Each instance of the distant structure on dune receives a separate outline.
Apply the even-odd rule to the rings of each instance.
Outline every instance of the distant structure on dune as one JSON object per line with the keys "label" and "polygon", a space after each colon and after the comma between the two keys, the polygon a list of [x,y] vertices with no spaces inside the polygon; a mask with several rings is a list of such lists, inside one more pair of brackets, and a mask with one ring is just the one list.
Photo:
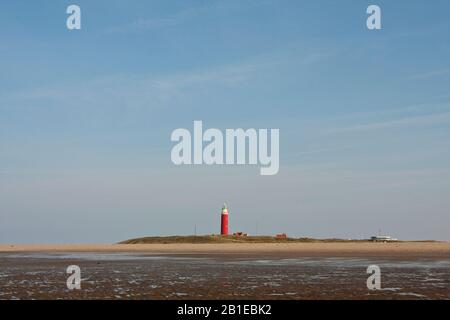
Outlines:
{"label": "distant structure on dune", "polygon": [[226,203],[224,203],[221,213],[221,235],[228,235],[228,211]]}
{"label": "distant structure on dune", "polygon": [[287,238],[287,234],[285,233],[279,233],[275,235],[276,238],[281,239],[285,239]]}
{"label": "distant structure on dune", "polygon": [[399,241],[397,240],[399,239],[393,238],[390,236],[385,236],[380,235],[376,236],[372,236],[370,240],[376,242],[384,242],[395,241]]}

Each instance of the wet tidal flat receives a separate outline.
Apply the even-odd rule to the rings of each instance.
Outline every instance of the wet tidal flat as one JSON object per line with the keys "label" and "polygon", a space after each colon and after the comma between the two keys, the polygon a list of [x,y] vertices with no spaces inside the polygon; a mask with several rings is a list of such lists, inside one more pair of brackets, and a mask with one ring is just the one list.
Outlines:
{"label": "wet tidal flat", "polygon": [[[409,257],[404,259],[359,257],[298,257],[294,255],[284,255],[201,254],[171,255],[132,253],[94,253],[0,253],[0,299],[231,299],[413,299],[450,299],[450,259],[429,258],[425,259]],[[381,290],[368,290],[367,285],[368,274],[366,269],[371,265],[378,265],[381,271]],[[67,286],[67,279],[71,276],[66,272],[69,265],[79,266],[81,271],[81,288],[70,290]]]}

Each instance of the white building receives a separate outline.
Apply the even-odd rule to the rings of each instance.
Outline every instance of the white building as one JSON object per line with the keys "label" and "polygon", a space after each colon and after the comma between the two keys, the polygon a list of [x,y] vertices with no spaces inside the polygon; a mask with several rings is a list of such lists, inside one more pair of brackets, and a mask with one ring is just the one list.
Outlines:
{"label": "white building", "polygon": [[379,242],[398,241],[398,239],[393,238],[390,236],[372,236],[370,240],[372,241]]}

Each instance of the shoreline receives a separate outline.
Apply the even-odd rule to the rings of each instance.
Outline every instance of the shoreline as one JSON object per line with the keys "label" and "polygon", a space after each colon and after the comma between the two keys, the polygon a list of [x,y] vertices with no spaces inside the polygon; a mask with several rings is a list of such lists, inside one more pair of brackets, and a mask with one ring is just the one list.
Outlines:
{"label": "shoreline", "polygon": [[193,244],[189,243],[165,244],[52,244],[0,244],[0,253],[56,253],[75,252],[98,253],[139,253],[143,254],[192,255],[201,254],[220,255],[225,254],[246,255],[273,255],[296,256],[352,256],[356,257],[361,256],[386,257],[391,258],[399,257],[430,258],[450,258],[450,242],[393,242],[389,243],[359,242],[338,243],[334,242],[322,242],[318,243],[221,243]]}

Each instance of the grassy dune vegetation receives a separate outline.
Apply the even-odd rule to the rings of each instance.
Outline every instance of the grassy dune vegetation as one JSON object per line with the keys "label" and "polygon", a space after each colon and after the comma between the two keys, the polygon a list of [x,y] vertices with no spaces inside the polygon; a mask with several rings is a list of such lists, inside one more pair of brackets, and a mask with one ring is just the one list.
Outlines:
{"label": "grassy dune vegetation", "polygon": [[163,244],[172,243],[282,243],[305,242],[347,242],[368,241],[366,240],[354,240],[332,239],[325,239],[301,238],[278,238],[270,236],[231,236],[209,235],[202,236],[178,236],[156,237],[146,237],[131,239],[120,242],[120,244],[142,244],[165,243]]}

